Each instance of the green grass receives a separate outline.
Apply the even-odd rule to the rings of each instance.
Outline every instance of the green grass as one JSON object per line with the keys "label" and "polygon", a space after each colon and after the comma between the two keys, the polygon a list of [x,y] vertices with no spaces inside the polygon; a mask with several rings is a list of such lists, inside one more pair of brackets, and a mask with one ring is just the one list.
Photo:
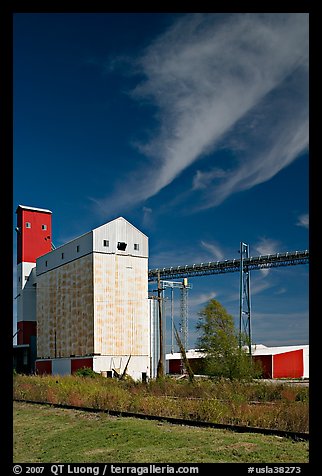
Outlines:
{"label": "green grass", "polygon": [[93,413],[18,402],[14,402],[14,463],[21,463],[178,463],[216,463],[220,462],[273,463],[308,463],[308,442],[291,440],[286,438],[248,433],[236,433],[231,431],[175,425],[169,423],[110,416],[104,413]]}

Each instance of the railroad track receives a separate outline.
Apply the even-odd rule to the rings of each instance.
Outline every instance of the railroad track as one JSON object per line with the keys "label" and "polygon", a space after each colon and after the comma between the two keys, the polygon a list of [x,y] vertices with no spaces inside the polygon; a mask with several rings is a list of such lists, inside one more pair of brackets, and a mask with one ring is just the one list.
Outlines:
{"label": "railroad track", "polygon": [[105,413],[113,416],[132,417],[142,419],[160,421],[175,424],[199,427],[204,427],[229,430],[241,433],[255,433],[285,437],[295,440],[309,440],[309,433],[303,432],[295,432],[284,430],[236,425],[221,423],[217,423],[202,421],[192,420],[170,417],[154,415],[150,415],[139,413],[104,409],[87,407],[82,407],[64,404],[56,404],[48,402],[43,402],[19,399],[13,399],[17,402],[49,406],[56,408],[68,409],[80,411],[98,413]]}

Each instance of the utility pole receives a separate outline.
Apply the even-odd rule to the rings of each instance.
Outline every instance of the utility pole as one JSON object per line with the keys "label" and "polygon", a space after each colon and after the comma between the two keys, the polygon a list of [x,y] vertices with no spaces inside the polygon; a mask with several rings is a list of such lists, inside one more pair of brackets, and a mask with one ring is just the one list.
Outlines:
{"label": "utility pole", "polygon": [[162,314],[162,296],[163,288],[161,284],[160,275],[160,271],[158,271],[157,286],[157,295],[158,305],[159,327],[159,340],[160,354],[157,369],[157,378],[161,378],[164,377],[163,353],[163,335]]}

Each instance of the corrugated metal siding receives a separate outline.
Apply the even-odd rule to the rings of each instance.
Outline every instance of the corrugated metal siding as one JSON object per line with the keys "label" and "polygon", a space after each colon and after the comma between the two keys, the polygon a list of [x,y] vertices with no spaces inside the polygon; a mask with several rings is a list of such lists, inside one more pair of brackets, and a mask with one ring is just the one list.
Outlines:
{"label": "corrugated metal siding", "polygon": [[149,299],[149,307],[150,329],[150,378],[155,378],[157,374],[157,368],[159,360],[160,354],[160,341],[159,318],[159,314],[158,301],[155,299]]}
{"label": "corrugated metal siding", "polygon": [[[63,266],[67,263],[80,258],[92,252],[92,231],[91,231],[67,243],[38,258],[36,262],[37,264],[37,275],[47,272],[58,267]],[[62,252],[64,256],[62,257]]]}
{"label": "corrugated metal siding", "polygon": [[86,355],[94,352],[94,328],[93,323],[94,319],[93,306],[93,255],[90,254],[38,276],[37,293],[37,327],[38,331],[37,348],[37,356],[41,358],[69,357],[71,355]]}
{"label": "corrugated metal siding", "polygon": [[263,378],[268,378],[268,379],[272,378],[272,362],[273,356],[271,355],[256,355],[252,357],[254,361],[260,363],[263,372],[262,375]]}
{"label": "corrugated metal siding", "polygon": [[71,359],[63,358],[61,359],[54,359],[52,362],[52,374],[65,375],[70,375],[71,373]]}
{"label": "corrugated metal siding", "polygon": [[[42,211],[34,209],[18,207],[17,211],[18,217],[18,227],[20,228],[20,232],[17,237],[17,263],[24,262],[34,262],[35,264],[37,258],[51,250],[51,211]],[[27,228],[25,224],[29,222],[31,226]],[[46,225],[46,230],[42,230],[42,225]]]}
{"label": "corrugated metal siding", "polygon": [[35,264],[33,263],[20,263],[17,268],[17,322],[24,321],[36,321],[36,288],[34,285],[36,281]]}
{"label": "corrugated metal siding", "polygon": [[71,359],[71,373],[73,373],[82,368],[88,368],[93,369],[93,358],[81,358],[77,359]]}
{"label": "corrugated metal siding", "polygon": [[35,272],[36,268],[36,266],[34,262],[22,262],[17,265],[17,288],[18,292],[22,289],[23,289],[26,284],[30,282],[25,279],[26,276],[30,277],[35,283],[36,276]]}
{"label": "corrugated metal siding", "polygon": [[[36,281],[36,277],[35,268],[33,268],[30,273],[29,276],[27,274],[23,276],[24,281],[25,279],[25,284],[24,288],[20,292],[20,296],[19,298],[22,302],[20,309],[20,313],[17,317],[18,320],[32,321],[36,321],[36,286],[34,285]],[[25,278],[28,277],[27,281]]]}
{"label": "corrugated metal siding", "polygon": [[[124,219],[121,217],[93,230],[93,247],[94,251],[104,253],[116,253],[122,255],[129,255],[148,258],[148,237],[145,235]],[[125,242],[127,246],[124,252],[117,249],[117,242]],[[109,246],[103,246],[103,240],[107,240],[109,242]],[[138,244],[139,250],[134,249],[134,244]]]}
{"label": "corrugated metal siding", "polygon": [[44,374],[51,374],[52,372],[52,361],[50,360],[45,360],[43,361],[36,361],[35,365],[36,369],[36,372],[41,375]]}
{"label": "corrugated metal siding", "polygon": [[148,377],[149,367],[149,361],[148,356],[131,356],[130,360],[128,355],[124,355],[122,356],[95,356],[93,359],[93,370],[99,373],[109,371],[113,371],[114,368],[118,373],[122,374],[127,364],[126,374],[131,376],[135,380],[142,380],[142,373],[146,373]]}
{"label": "corrugated metal siding", "polygon": [[305,378],[309,378],[309,346],[306,346],[303,350],[303,371],[303,377]]}
{"label": "corrugated metal siding", "polygon": [[20,321],[18,322],[17,323],[17,328],[19,331],[17,337],[17,341],[18,345],[27,344],[29,345],[32,337],[37,335],[37,326],[36,321]]}
{"label": "corrugated metal siding", "polygon": [[303,350],[301,349],[296,351],[286,352],[281,354],[277,354],[273,356],[273,378],[303,378]]}
{"label": "corrugated metal siding", "polygon": [[129,256],[123,256],[112,254],[106,254],[94,253],[94,295],[95,317],[94,331],[95,335],[94,352],[98,354],[114,356],[131,354],[132,356],[149,355],[149,323],[148,300],[148,259]]}
{"label": "corrugated metal siding", "polygon": [[181,359],[173,359],[168,361],[169,371],[168,369],[169,374],[180,374],[182,370],[182,363]]}

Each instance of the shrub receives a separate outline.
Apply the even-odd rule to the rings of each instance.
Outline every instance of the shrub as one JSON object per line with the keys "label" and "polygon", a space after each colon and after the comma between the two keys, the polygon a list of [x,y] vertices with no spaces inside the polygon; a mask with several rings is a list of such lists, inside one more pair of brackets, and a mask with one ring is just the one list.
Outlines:
{"label": "shrub", "polygon": [[309,393],[308,388],[304,387],[298,389],[296,394],[295,397],[295,401],[306,402],[308,402],[309,398]]}
{"label": "shrub", "polygon": [[94,378],[100,375],[100,374],[97,373],[90,368],[86,367],[85,367],[78,369],[74,374],[75,376],[84,377],[89,377]]}
{"label": "shrub", "polygon": [[[151,380],[146,384],[104,378],[87,368],[77,372],[78,375],[60,376],[31,376],[17,375],[14,379],[14,398],[35,401],[71,405],[120,411],[129,411],[146,414],[206,421],[264,427],[295,431],[308,431],[308,417],[309,413],[308,396],[308,387],[295,388],[285,384],[249,383],[221,378],[222,379],[196,381],[192,384],[187,380],[175,380],[168,377],[158,380]],[[95,377],[86,380],[85,376]]]}

